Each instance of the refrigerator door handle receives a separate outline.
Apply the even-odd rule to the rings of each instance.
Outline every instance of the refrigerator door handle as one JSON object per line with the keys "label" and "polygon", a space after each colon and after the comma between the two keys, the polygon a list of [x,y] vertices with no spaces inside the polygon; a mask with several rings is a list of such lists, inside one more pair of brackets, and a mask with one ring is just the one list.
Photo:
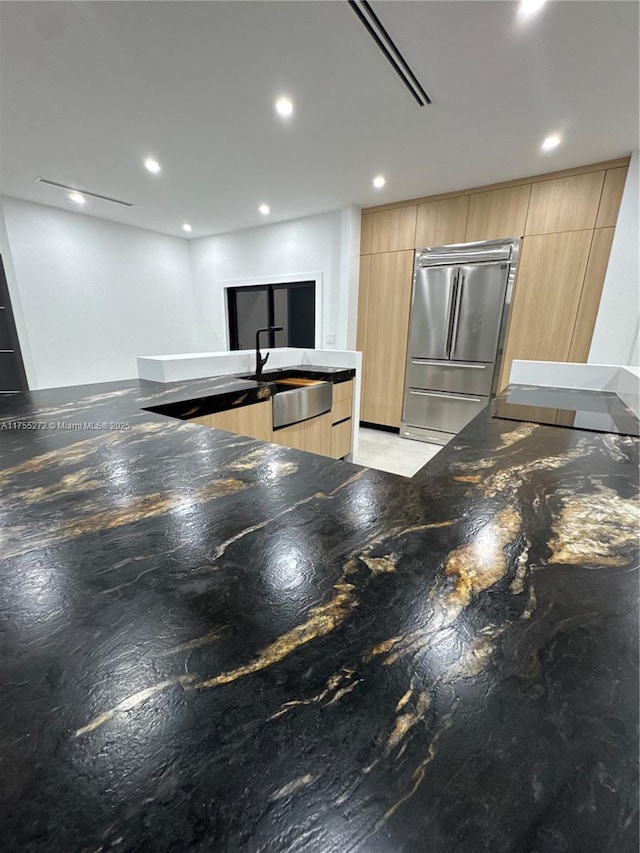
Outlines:
{"label": "refrigerator door handle", "polygon": [[449,357],[450,359],[457,345],[458,330],[459,324],[461,306],[463,295],[463,291],[465,280],[465,276],[460,273],[456,294],[455,310],[453,324],[453,328],[449,350]]}
{"label": "refrigerator door handle", "polygon": [[413,364],[422,364],[448,368],[453,368],[457,369],[461,368],[468,369],[466,368],[485,370],[488,366],[487,364],[465,363],[461,362],[451,363],[447,361],[439,361],[427,359],[412,358],[411,360]]}
{"label": "refrigerator door handle", "polygon": [[466,395],[462,395],[454,393],[438,393],[430,391],[410,390],[408,394],[416,396],[425,396],[441,398],[450,400],[453,399],[472,402],[482,402],[483,398]]}
{"label": "refrigerator door handle", "polygon": [[457,303],[457,289],[459,272],[455,277],[451,287],[448,306],[446,324],[445,324],[448,331],[446,345],[446,355],[447,359],[450,359],[453,346],[452,314]]}

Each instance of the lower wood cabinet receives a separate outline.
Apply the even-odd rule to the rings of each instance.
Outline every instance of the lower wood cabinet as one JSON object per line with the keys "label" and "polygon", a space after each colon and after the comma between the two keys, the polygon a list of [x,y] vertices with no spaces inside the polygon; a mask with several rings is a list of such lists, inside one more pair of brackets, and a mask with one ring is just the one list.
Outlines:
{"label": "lower wood cabinet", "polygon": [[273,431],[271,441],[276,444],[326,456],[331,456],[331,413],[329,412],[306,421]]}
{"label": "lower wood cabinet", "polygon": [[333,399],[331,415],[332,424],[331,433],[330,454],[332,458],[341,459],[352,451],[353,379],[345,383],[333,384]]}
{"label": "lower wood cabinet", "polygon": [[195,423],[272,443],[338,459],[350,454],[352,447],[353,380],[334,385],[332,411],[300,423],[274,430],[272,428],[272,406],[270,400],[242,407],[191,419]]}
{"label": "lower wood cabinet", "polygon": [[224,430],[264,441],[272,441],[272,411],[271,400],[200,417],[194,418],[193,421],[210,427]]}
{"label": "lower wood cabinet", "polygon": [[351,452],[352,444],[352,428],[353,420],[350,418],[331,426],[331,438],[330,453],[331,457],[339,460]]}

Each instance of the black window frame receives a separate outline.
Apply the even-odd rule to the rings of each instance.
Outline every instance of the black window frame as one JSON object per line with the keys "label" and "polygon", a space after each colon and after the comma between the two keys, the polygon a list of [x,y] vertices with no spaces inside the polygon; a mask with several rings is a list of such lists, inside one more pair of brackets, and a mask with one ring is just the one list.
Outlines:
{"label": "black window frame", "polygon": [[[317,320],[316,299],[317,295],[316,290],[317,283],[314,279],[291,282],[281,282],[227,287],[227,312],[229,335],[229,345],[231,351],[240,350],[238,338],[238,324],[236,296],[238,292],[246,293],[251,292],[267,291],[267,309],[268,317],[267,326],[276,326],[275,319],[274,290],[291,289],[313,286],[314,306],[314,335],[313,348],[316,343],[316,326]],[[275,333],[271,332],[266,335],[268,339],[265,345],[269,348],[275,348]]]}

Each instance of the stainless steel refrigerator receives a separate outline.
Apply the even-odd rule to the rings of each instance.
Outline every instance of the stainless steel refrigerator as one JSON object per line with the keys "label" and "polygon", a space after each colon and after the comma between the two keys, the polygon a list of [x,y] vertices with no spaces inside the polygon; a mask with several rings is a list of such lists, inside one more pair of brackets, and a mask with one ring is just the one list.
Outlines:
{"label": "stainless steel refrigerator", "polygon": [[519,238],[416,250],[410,322],[401,436],[445,444],[488,404],[497,379],[497,368],[501,358],[508,311],[519,249]]}

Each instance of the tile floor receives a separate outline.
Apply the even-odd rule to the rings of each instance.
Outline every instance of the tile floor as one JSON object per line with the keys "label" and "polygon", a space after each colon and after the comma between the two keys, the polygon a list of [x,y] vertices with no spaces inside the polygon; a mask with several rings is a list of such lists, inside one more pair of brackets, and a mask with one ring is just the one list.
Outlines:
{"label": "tile floor", "polygon": [[442,449],[441,445],[433,444],[401,438],[396,434],[374,429],[359,428],[359,445],[357,457],[354,461],[361,465],[377,469],[407,477],[411,477]]}

